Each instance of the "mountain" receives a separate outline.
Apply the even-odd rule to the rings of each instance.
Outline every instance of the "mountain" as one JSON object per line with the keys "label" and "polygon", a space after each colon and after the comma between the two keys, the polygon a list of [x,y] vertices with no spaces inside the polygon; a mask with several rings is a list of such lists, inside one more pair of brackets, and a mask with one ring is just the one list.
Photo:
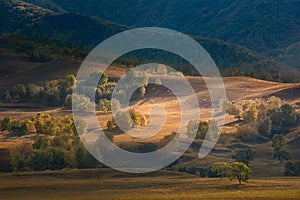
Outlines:
{"label": "mountain", "polygon": [[[257,51],[265,51],[273,49],[284,48],[296,42],[300,42],[300,1],[296,0],[271,1],[253,0],[242,0],[238,1],[234,0],[185,0],[187,1],[177,0],[168,1],[164,0],[126,0],[122,1],[116,0],[71,0],[44,0],[36,4],[50,9],[49,4],[55,5],[64,10],[71,12],[79,13],[91,16],[95,16],[119,23],[137,27],[144,26],[159,26],[174,29],[188,34],[201,36],[205,37],[216,38],[238,44]],[[26,0],[32,3],[37,2],[33,0]]]}
{"label": "mountain", "polygon": [[[80,52],[74,52],[74,45],[71,45],[70,49],[64,50],[60,50],[69,43],[85,45],[90,49],[112,35],[130,29],[130,27],[101,19],[80,14],[64,12],[57,12],[17,0],[0,0],[0,18],[11,25],[4,28],[0,29],[2,35],[13,34],[26,35],[25,40],[24,37],[7,36],[0,39],[0,48],[4,48],[7,51],[24,52],[32,56],[36,48],[46,47],[50,53],[55,49],[60,48],[56,50],[61,52],[70,51],[73,57],[85,58],[84,53]],[[217,39],[199,37],[193,37],[209,52],[216,63],[222,70],[224,75],[248,75],[259,78],[284,82],[291,81],[296,81],[299,77],[299,70],[273,59],[267,57],[241,46],[237,45]],[[181,64],[182,62],[168,55],[148,52],[146,57],[140,53],[135,54],[140,55],[147,60],[167,60],[168,64]],[[182,71],[186,72],[191,70],[186,67]],[[185,73],[189,75],[194,73]]]}

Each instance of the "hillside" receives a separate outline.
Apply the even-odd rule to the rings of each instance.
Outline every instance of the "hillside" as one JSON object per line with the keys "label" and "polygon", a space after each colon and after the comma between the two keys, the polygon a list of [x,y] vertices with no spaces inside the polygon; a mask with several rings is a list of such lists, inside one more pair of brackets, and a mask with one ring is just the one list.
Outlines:
{"label": "hillside", "polygon": [[[230,0],[219,1],[219,0],[208,1],[204,0],[190,0],[186,1],[176,0],[171,1],[159,0],[148,0],[142,1],[136,0],[132,1],[106,0],[88,0],[84,1],[76,0],[71,1],[67,0],[43,0],[37,4],[51,9],[50,3],[70,12],[74,12],[102,18],[131,26],[157,26],[170,28],[189,34],[221,39],[242,45],[254,50],[260,51],[286,47],[296,42],[300,42],[300,2],[296,0],[288,1],[276,1],[244,0],[240,1]],[[27,1],[35,3],[32,0]]]}
{"label": "hillside", "polygon": [[0,29],[0,35],[17,34],[23,34],[31,36],[41,36],[50,39],[94,46],[108,37],[127,29],[128,27],[114,23],[77,14],[63,13],[59,14],[49,10],[45,9],[17,0],[0,0],[0,12],[1,24],[3,24]]}

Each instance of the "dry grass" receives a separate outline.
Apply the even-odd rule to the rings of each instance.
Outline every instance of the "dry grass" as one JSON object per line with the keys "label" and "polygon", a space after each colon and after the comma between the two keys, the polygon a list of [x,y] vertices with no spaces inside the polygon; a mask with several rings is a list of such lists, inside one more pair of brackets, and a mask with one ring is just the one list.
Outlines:
{"label": "dry grass", "polygon": [[29,173],[16,176],[12,175],[6,175],[0,176],[0,198],[3,199],[82,199],[298,199],[300,192],[300,178],[281,178],[259,179],[248,180],[249,182],[239,186],[234,182],[230,182],[227,180],[200,178],[193,176],[170,172],[158,172],[141,176],[118,173],[111,170],[99,171],[102,176],[101,180],[97,180],[96,170],[89,173],[75,170],[75,172],[63,172]]}

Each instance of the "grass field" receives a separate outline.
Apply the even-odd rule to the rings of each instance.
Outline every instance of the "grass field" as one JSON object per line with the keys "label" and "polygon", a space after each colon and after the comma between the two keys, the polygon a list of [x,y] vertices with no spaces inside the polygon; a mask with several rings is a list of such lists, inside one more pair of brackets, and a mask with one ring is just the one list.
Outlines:
{"label": "grass field", "polygon": [[97,170],[72,170],[61,172],[52,172],[13,174],[0,174],[0,199],[73,199],[169,199],[299,199],[300,193],[300,178],[279,178],[257,179],[252,179],[240,186],[234,181],[232,183],[225,179],[216,179],[200,178],[195,176],[169,171],[161,171],[144,175],[136,175],[126,174],[108,169],[100,169],[100,181],[97,177]]}

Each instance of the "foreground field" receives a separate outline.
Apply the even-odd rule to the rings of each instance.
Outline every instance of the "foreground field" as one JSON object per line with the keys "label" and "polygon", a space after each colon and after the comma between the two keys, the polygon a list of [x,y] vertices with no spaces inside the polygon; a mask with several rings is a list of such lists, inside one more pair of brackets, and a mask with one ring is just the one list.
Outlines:
{"label": "foreground field", "polygon": [[253,179],[239,187],[236,182],[230,182],[227,180],[200,178],[195,176],[167,171],[161,171],[144,175],[136,175],[126,174],[106,169],[99,170],[100,180],[98,180],[98,174],[97,170],[74,170],[59,172],[26,173],[17,175],[11,174],[0,174],[0,199],[16,199],[113,199],[298,199],[300,195],[300,178],[281,178]]}

